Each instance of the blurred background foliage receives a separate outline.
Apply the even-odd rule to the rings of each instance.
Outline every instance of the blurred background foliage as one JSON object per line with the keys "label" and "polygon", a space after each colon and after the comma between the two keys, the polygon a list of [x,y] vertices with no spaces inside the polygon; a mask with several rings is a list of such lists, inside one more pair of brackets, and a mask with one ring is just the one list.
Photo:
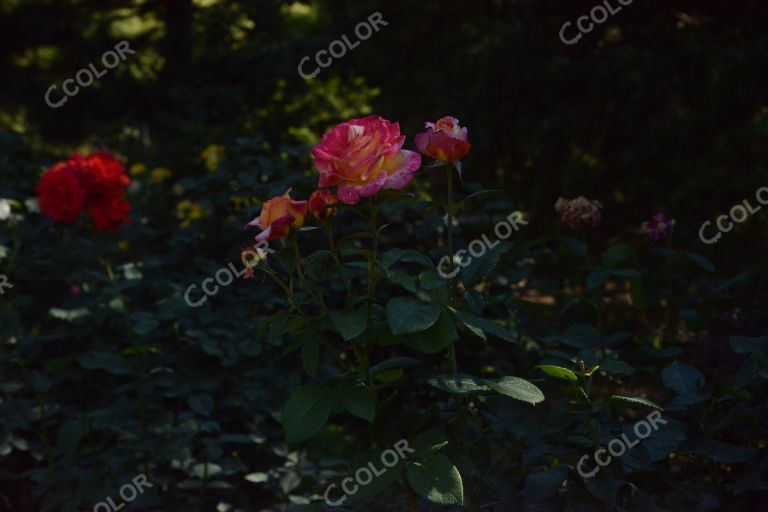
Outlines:
{"label": "blurred background foliage", "polygon": [[[157,486],[130,507],[160,510],[272,510],[319,492],[320,456],[345,454],[342,429],[330,430],[312,453],[284,444],[276,414],[303,377],[265,316],[286,307],[267,283],[236,283],[223,289],[202,308],[188,308],[183,291],[233,261],[250,238],[242,229],[264,200],[293,186],[297,197],[307,197],[316,178],[307,152],[323,132],[340,121],[374,113],[400,122],[409,149],[423,122],[452,114],[468,127],[473,148],[464,165],[465,192],[478,187],[502,190],[493,199],[471,201],[460,220],[464,243],[516,208],[527,215],[526,240],[562,232],[552,208],[558,196],[598,198],[605,206],[605,224],[590,237],[590,246],[601,253],[620,239],[633,240],[639,224],[661,210],[677,220],[674,242],[714,261],[716,273],[689,275],[676,268],[676,311],[650,310],[635,315],[620,305],[604,322],[632,331],[641,345],[672,350],[658,359],[677,357],[678,319],[702,344],[687,347],[711,384],[729,376],[739,367],[728,348],[727,334],[760,335],[763,328],[767,220],[755,214],[711,247],[698,241],[698,227],[765,186],[768,126],[767,5],[763,0],[634,2],[571,47],[557,37],[562,24],[590,11],[597,2],[544,0],[412,1],[37,0],[0,0],[0,195],[13,209],[0,220],[0,274],[7,274],[15,287],[0,298],[2,346],[0,357],[0,510],[79,510],[104,499],[141,471]],[[86,226],[60,227],[40,217],[27,202],[43,170],[73,153],[107,149],[123,160],[131,175],[132,224],[113,236],[95,235]],[[487,289],[492,311],[521,333],[550,335],[592,316],[560,298],[578,266],[569,250],[540,253],[535,245],[518,249],[500,268],[503,279]],[[44,92],[93,62],[123,39],[137,52],[58,109],[45,105]],[[388,247],[416,245],[438,258],[442,253],[439,214],[405,207],[385,213],[401,228],[390,235]],[[296,71],[301,58],[314,55],[378,10],[388,24],[309,81]],[[526,348],[459,348],[459,358],[477,369],[540,363]],[[711,475],[712,493],[700,493],[706,503],[671,500],[674,510],[728,503],[721,481]],[[504,499],[513,500],[526,475],[514,472],[493,477],[515,480]],[[637,376],[644,386],[659,375],[652,356]],[[427,199],[438,182],[429,177],[411,188]],[[764,399],[765,382],[760,381],[751,400]],[[753,413],[764,420],[759,438],[765,441],[765,408]]]}

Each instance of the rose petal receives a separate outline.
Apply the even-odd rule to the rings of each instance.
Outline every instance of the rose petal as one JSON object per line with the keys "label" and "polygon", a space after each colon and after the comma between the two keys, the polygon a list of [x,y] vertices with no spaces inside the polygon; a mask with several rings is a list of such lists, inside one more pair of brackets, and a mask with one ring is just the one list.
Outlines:
{"label": "rose petal", "polygon": [[409,185],[413,178],[415,173],[421,166],[421,157],[418,153],[408,150],[401,150],[398,154],[390,158],[388,164],[393,170],[386,169],[388,176],[383,188],[388,189],[401,189]]}
{"label": "rose petal", "polygon": [[349,183],[345,183],[338,186],[338,196],[341,202],[348,204],[356,204],[363,198],[372,196],[379,192],[387,181],[388,177],[386,173],[382,171],[373,181],[362,185],[353,185]]}

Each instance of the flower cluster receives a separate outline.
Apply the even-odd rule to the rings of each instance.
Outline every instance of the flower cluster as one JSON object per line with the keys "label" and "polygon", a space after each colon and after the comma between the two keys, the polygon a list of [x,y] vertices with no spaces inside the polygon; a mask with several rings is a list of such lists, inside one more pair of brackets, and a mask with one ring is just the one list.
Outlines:
{"label": "flower cluster", "polygon": [[[421,166],[421,157],[418,153],[402,148],[406,137],[400,133],[400,125],[377,116],[370,116],[359,119],[353,119],[337,126],[323,136],[319,144],[312,149],[311,154],[319,174],[318,189],[313,192],[308,201],[298,201],[291,199],[289,190],[282,195],[265,201],[260,214],[246,225],[262,229],[255,239],[261,241],[283,238],[302,227],[308,212],[321,222],[325,222],[337,214],[336,203],[355,204],[364,198],[373,196],[384,190],[397,190],[407,187]],[[444,117],[435,123],[426,123],[427,132],[416,135],[416,145],[422,153],[442,163],[452,163],[460,170],[459,161],[470,151],[466,128],[460,128],[458,119],[451,117]],[[330,187],[336,187],[337,196],[330,191]]]}
{"label": "flower cluster", "polygon": [[640,232],[647,235],[653,244],[662,244],[671,234],[675,221],[663,213],[657,213],[648,221],[641,223]]}
{"label": "flower cluster", "polygon": [[[421,156],[417,153],[403,148],[406,137],[400,133],[399,123],[386,120],[378,116],[370,116],[341,123],[323,136],[319,144],[310,151],[319,175],[318,188],[307,201],[297,201],[290,198],[290,190],[281,196],[270,199],[263,204],[260,215],[246,225],[262,229],[255,239],[259,241],[285,238],[292,232],[301,228],[308,211],[321,222],[326,222],[337,213],[336,203],[351,205],[389,189],[399,190],[408,186],[421,166]],[[467,129],[459,126],[458,120],[452,117],[444,117],[434,123],[426,123],[427,132],[416,135],[416,145],[421,152],[443,164],[452,164],[460,171],[460,161],[468,152],[471,147],[467,140]],[[330,189],[336,186],[336,196]]]}
{"label": "flower cluster", "polygon": [[555,210],[560,216],[563,223],[570,228],[576,230],[588,227],[595,227],[599,226],[602,220],[602,212],[603,206],[598,200],[589,200],[582,196],[574,199],[567,199],[560,197],[554,205]]}
{"label": "flower cluster", "polygon": [[57,222],[70,223],[75,221],[84,210],[92,217],[95,229],[101,231],[115,231],[122,223],[127,222],[131,208],[129,203],[122,198],[131,179],[126,175],[124,166],[110,154],[105,152],[99,152],[85,157],[76,155],[65,162],[58,163],[46,171],[37,185],[40,209],[46,215]]}

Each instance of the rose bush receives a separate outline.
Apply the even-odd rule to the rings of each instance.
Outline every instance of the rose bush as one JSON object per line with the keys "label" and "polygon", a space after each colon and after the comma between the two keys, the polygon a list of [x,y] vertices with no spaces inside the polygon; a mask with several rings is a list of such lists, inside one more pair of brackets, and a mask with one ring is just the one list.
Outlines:
{"label": "rose bush", "polygon": [[[0,508],[21,512],[90,510],[110,496],[121,510],[227,510],[313,512],[328,510],[444,511],[625,510],[760,510],[765,498],[765,307],[765,218],[760,211],[710,247],[696,238],[702,222],[728,210],[760,187],[768,131],[762,70],[765,6],[756,1],[690,3],[682,16],[674,3],[632,6],[637,12],[585,38],[577,53],[556,43],[556,28],[577,6],[530,2],[351,2],[122,2],[118,5],[64,0],[57,2],[4,2],[0,140]],[[419,151],[424,165],[402,189],[384,188],[351,204],[329,197],[340,185],[320,187],[311,151],[336,124],[373,113],[399,123],[403,150]],[[131,203],[130,223],[109,236],[96,236],[80,181],[66,180],[46,195],[67,226],[37,210],[36,186],[45,168],[105,147],[130,169],[131,182],[120,199]],[[138,55],[54,113],[39,96],[124,35]],[[310,82],[296,75],[296,63],[378,9],[391,25]],[[291,201],[308,201],[303,225],[265,243],[252,240],[262,229],[242,230],[266,202],[292,188]],[[666,424],[606,466],[593,466],[598,454],[658,407]],[[488,251],[442,279],[433,265],[458,250],[476,251],[481,240]],[[581,194],[603,206],[569,211],[579,228],[564,226],[551,204]],[[129,503],[121,503],[119,491],[139,474],[154,486]],[[508,237],[495,237],[497,222],[519,212],[528,224]],[[533,390],[513,377],[528,381],[546,396],[536,407],[497,390],[531,400]],[[120,204],[104,202],[103,220],[121,217]],[[460,148],[465,123],[470,152],[438,155]],[[403,440],[407,448],[392,467],[391,449]],[[439,123],[443,108],[463,123]],[[461,184],[454,169],[462,164],[467,169]]]}
{"label": "rose bush", "polygon": [[[22,345],[7,357],[33,370],[12,386],[0,410],[8,419],[7,460],[24,461],[17,438],[29,437],[30,451],[46,461],[38,476],[16,478],[50,504],[97,504],[126,474],[145,472],[151,482],[168,481],[167,488],[150,490],[131,506],[176,502],[199,505],[215,499],[257,503],[264,510],[288,500],[305,500],[307,509],[339,502],[354,510],[427,506],[473,509],[494,503],[582,503],[594,508],[644,506],[658,497],[642,478],[681,467],[725,475],[752,465],[758,456],[751,442],[726,443],[726,428],[710,420],[732,408],[734,399],[715,400],[716,383],[747,398],[739,407],[757,411],[761,367],[760,342],[746,325],[716,314],[738,281],[706,288],[713,299],[701,303],[687,291],[694,278],[715,269],[705,257],[675,247],[668,236],[664,250],[607,233],[615,222],[613,203],[583,199],[559,201],[561,221],[581,231],[582,241],[562,236],[535,236],[541,222],[558,231],[553,211],[526,212],[526,228],[442,280],[434,263],[486,234],[518,205],[487,200],[492,194],[469,182],[454,194],[453,162],[427,167],[400,190],[381,188],[364,204],[347,204],[294,169],[302,164],[300,149],[290,158],[272,157],[259,141],[222,151],[215,172],[194,152],[203,181],[177,200],[207,213],[179,220],[172,206],[169,220],[178,224],[173,236],[158,228],[158,184],[149,172],[136,172],[133,199],[150,219],[120,231],[120,239],[93,240],[84,232],[52,225],[20,202],[12,203],[5,243],[35,265],[6,266],[20,304],[32,303],[41,277],[52,305],[47,321],[5,307],[2,326],[21,332]],[[88,187],[100,198],[123,200],[121,179],[112,160],[101,158],[87,173],[94,184],[86,187],[76,172],[46,171],[38,186],[43,214],[72,220],[88,208]],[[630,452],[639,460],[618,458],[595,473],[590,456],[649,410],[662,408],[666,424]],[[706,335],[704,323],[739,329],[721,351],[732,377],[700,372],[696,353],[663,349],[664,342],[683,347]],[[199,232],[215,233],[230,244],[228,259],[243,262],[242,281],[224,285],[221,256]],[[185,285],[204,276],[215,276],[223,288],[192,309],[181,300]],[[124,469],[109,473],[98,491],[78,482],[80,471],[114,464]],[[250,172],[250,155],[257,152],[269,179],[254,181],[251,189],[229,188]],[[640,231],[652,241],[670,233],[672,221],[657,214]],[[387,466],[378,450],[400,441],[412,449]],[[240,254],[243,217],[261,230]],[[9,406],[45,408],[45,415],[12,416]],[[169,240],[184,252],[180,261],[161,258]],[[731,461],[720,472],[700,458]],[[207,269],[194,263],[205,250],[212,251]],[[351,491],[348,468],[355,469],[355,488]],[[495,479],[511,483],[509,488],[487,484]],[[168,450],[169,435],[183,438]],[[224,234],[218,220],[231,218]],[[37,265],[61,270],[41,273]],[[370,145],[371,155],[385,152]]]}

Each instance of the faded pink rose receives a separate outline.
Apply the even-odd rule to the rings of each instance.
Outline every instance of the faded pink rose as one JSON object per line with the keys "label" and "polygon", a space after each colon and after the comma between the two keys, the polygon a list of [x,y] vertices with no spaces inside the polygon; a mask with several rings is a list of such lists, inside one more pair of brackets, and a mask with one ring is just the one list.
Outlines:
{"label": "faded pink rose", "polygon": [[599,226],[602,220],[602,204],[596,200],[589,200],[582,196],[574,199],[559,198],[555,204],[554,208],[561,217],[561,221],[569,227],[575,230],[589,227],[593,228]]}
{"label": "faded pink rose", "polygon": [[262,241],[285,238],[289,235],[292,230],[299,229],[303,226],[304,220],[307,214],[307,201],[295,201],[290,198],[290,187],[283,195],[272,198],[264,202],[259,216],[255,218],[246,225],[249,227],[258,227],[263,230],[254,239],[258,241]]}
{"label": "faded pink rose", "polygon": [[468,153],[471,147],[468,141],[467,128],[460,127],[458,119],[446,116],[433,123],[428,122],[424,124],[429,131],[415,135],[415,144],[422,153],[438,161],[446,163],[457,163]]}
{"label": "faded pink rose", "polygon": [[363,198],[372,196],[384,189],[402,189],[410,183],[421,164],[421,157],[417,152],[401,149],[406,137],[400,134],[399,122],[392,123],[378,116],[370,116],[359,119],[353,119],[337,126],[322,136],[321,142],[310,151],[320,175],[319,188],[338,186],[337,194],[340,201],[346,204],[355,204]]}

